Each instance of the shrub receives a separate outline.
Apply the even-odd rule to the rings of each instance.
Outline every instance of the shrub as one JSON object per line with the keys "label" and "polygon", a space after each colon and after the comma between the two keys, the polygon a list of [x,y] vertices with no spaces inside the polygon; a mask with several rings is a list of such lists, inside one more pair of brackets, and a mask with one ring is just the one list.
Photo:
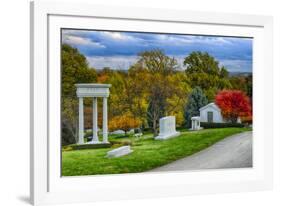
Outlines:
{"label": "shrub", "polygon": [[75,132],[75,128],[71,121],[67,119],[64,117],[63,116],[62,121],[61,137],[62,145],[64,146],[76,143]]}
{"label": "shrub", "polygon": [[251,125],[252,123],[252,116],[247,116],[249,117],[242,117],[241,120],[243,124],[247,125]]}
{"label": "shrub", "polygon": [[64,146],[63,148],[62,146],[62,151],[72,151],[74,149],[70,146]]}
{"label": "shrub", "polygon": [[201,121],[200,126],[206,129],[211,128],[220,128],[235,127],[240,128],[244,127],[244,125],[240,123],[214,123],[206,122],[202,122]]}
{"label": "shrub", "polygon": [[88,131],[90,132],[86,132],[84,135],[84,138],[91,139],[93,133],[91,132],[93,131]]}
{"label": "shrub", "polygon": [[153,129],[148,127],[149,128],[144,128],[142,129],[142,133],[145,134],[152,133],[153,131]]}
{"label": "shrub", "polygon": [[128,140],[122,141],[112,140],[109,142],[113,145],[117,145],[116,144],[121,146],[132,145],[132,141]]}

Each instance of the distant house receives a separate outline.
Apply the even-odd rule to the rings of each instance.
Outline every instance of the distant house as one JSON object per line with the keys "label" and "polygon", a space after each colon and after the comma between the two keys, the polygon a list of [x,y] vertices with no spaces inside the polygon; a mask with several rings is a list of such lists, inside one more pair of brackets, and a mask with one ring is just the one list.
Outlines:
{"label": "distant house", "polygon": [[[199,109],[200,113],[200,122],[210,122],[219,123],[223,123],[227,122],[223,117],[221,113],[221,109],[214,103],[210,103],[204,106]],[[238,118],[237,122],[241,122],[240,118]]]}

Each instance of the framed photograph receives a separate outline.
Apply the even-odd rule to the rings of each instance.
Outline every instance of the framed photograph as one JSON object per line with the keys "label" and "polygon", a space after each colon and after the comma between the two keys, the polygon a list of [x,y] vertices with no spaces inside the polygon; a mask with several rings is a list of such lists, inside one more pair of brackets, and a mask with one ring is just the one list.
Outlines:
{"label": "framed photograph", "polygon": [[272,17],[262,16],[183,11],[113,7],[98,5],[36,1],[31,3],[31,182],[31,199],[34,205],[58,203],[84,202],[186,195],[263,190],[272,188],[273,91],[272,78]]}

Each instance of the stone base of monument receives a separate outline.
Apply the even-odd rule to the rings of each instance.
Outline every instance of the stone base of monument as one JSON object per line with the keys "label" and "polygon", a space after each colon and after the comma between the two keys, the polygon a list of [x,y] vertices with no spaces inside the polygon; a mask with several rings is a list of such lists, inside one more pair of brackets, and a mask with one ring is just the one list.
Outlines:
{"label": "stone base of monument", "polygon": [[90,141],[88,142],[84,143],[86,144],[111,144],[109,142],[99,141]]}
{"label": "stone base of monument", "polygon": [[159,123],[160,129],[159,127],[160,133],[157,137],[154,138],[157,140],[163,140],[168,139],[179,136],[180,134],[180,132],[177,132],[176,129],[176,125],[175,116],[168,116],[160,119]]}
{"label": "stone base of monument", "polygon": [[132,148],[129,146],[123,146],[112,150],[108,152],[107,153],[106,157],[110,158],[119,157],[130,154],[130,153],[134,151],[130,149]]}
{"label": "stone base of monument", "polygon": [[155,140],[164,140],[179,136],[180,134],[180,132],[173,132],[175,133],[165,134],[159,134],[156,138],[155,136]]}
{"label": "stone base of monument", "polygon": [[200,127],[195,129],[191,128],[188,130],[192,131],[196,131],[204,129],[203,127]]}
{"label": "stone base of monument", "polygon": [[100,142],[99,144],[95,144],[89,143],[81,144],[73,145],[71,146],[73,150],[89,149],[107,148],[110,148],[111,146],[111,144],[110,143],[106,143]]}

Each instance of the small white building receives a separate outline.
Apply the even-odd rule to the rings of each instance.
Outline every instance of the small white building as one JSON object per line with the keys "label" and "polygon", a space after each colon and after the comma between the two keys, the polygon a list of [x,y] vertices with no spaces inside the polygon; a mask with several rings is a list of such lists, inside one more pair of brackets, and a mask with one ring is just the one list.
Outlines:
{"label": "small white building", "polygon": [[210,103],[204,106],[199,109],[200,113],[200,122],[208,122],[221,123],[225,122],[222,116],[220,108],[214,103]]}
{"label": "small white building", "polygon": [[[221,109],[214,103],[210,103],[204,106],[199,109],[200,113],[200,122],[208,122],[221,123],[225,123],[228,121],[224,120],[224,119],[221,113]],[[241,123],[240,117],[239,119],[238,117],[237,123]]]}

